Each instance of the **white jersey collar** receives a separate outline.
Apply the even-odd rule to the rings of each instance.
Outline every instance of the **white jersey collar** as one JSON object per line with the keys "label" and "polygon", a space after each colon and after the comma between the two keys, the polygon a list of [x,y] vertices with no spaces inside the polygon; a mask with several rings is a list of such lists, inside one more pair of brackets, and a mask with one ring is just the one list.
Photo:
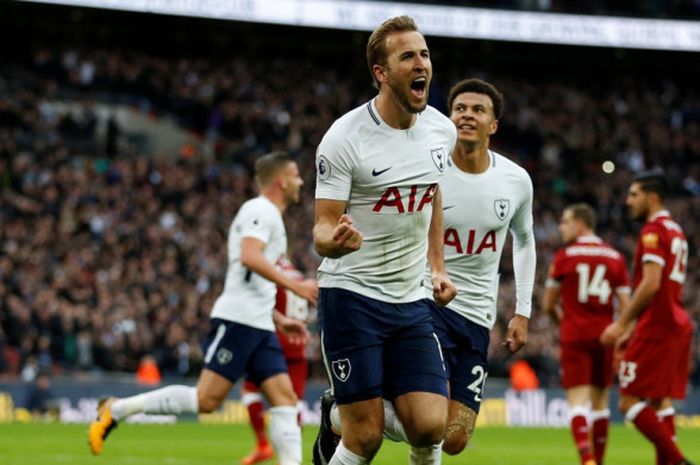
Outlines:
{"label": "white jersey collar", "polygon": [[601,238],[597,236],[593,235],[588,235],[584,236],[580,236],[576,241],[578,243],[594,243],[599,244],[603,242]]}
{"label": "white jersey collar", "polygon": [[648,221],[651,222],[652,222],[661,217],[670,217],[670,212],[667,210],[661,210],[650,217]]}

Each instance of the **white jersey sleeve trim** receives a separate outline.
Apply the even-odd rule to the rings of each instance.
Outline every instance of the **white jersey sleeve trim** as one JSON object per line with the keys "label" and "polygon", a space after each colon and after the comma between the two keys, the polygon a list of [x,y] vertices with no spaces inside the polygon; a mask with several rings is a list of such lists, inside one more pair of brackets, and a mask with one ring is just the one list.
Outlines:
{"label": "white jersey sleeve trim", "polygon": [[657,255],[649,253],[642,255],[642,262],[651,262],[656,263],[663,267],[664,265],[665,267],[665,259]]}
{"label": "white jersey sleeve trim", "polygon": [[615,288],[615,292],[617,292],[627,294],[631,294],[631,287],[629,286],[622,286]]}
{"label": "white jersey sleeve trim", "polygon": [[554,279],[555,278],[548,277],[545,283],[545,287],[548,288],[559,288],[561,284],[558,280]]}

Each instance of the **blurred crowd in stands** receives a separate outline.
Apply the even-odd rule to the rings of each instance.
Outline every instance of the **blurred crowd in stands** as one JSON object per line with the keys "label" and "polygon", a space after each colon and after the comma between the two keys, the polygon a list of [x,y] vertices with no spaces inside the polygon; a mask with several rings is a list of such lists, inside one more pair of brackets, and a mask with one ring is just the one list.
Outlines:
{"label": "blurred crowd in stands", "polygon": [[[314,206],[314,151],[323,133],[336,117],[374,95],[367,76],[342,75],[331,67],[298,57],[252,60],[171,59],[120,50],[40,49],[26,62],[4,63],[0,70],[0,374],[31,379],[43,371],[56,374],[80,371],[135,372],[142,357],[154,356],[164,376],[195,376],[202,364],[201,342],[208,330],[208,313],[222,286],[227,264],[226,237],[228,227],[239,206],[255,192],[250,172],[255,157],[274,149],[288,150],[299,162],[305,182],[302,202],[286,213],[291,258],[305,274],[312,276],[319,261],[311,242]],[[557,329],[537,307],[548,265],[560,242],[556,223],[563,207],[576,200],[593,204],[599,216],[599,234],[631,258],[639,226],[628,219],[623,200],[633,172],[654,165],[664,165],[676,188],[669,206],[692,244],[684,299],[697,327],[700,313],[700,89],[662,76],[586,77],[569,83],[550,75],[535,79],[485,75],[506,94],[506,110],[492,147],[525,166],[535,185],[535,228],[538,250],[538,276],[529,343],[520,355],[534,367],[544,387],[558,383]],[[116,121],[100,122],[95,110],[96,104],[125,105],[158,118],[173,118],[202,142],[177,153],[143,153],[138,146],[127,143]],[[492,376],[506,376],[511,359],[501,347],[505,325],[515,306],[510,253],[505,251],[498,321],[492,340]],[[432,94],[445,96],[451,83],[468,76],[462,68],[441,69]],[[308,349],[313,377],[324,378],[317,339],[315,333]],[[700,385],[700,337],[696,337],[692,381]],[[608,175],[600,169],[604,160],[615,162],[616,170]],[[432,104],[444,111],[444,102],[435,99]],[[97,128],[102,123],[106,128],[99,138]]]}

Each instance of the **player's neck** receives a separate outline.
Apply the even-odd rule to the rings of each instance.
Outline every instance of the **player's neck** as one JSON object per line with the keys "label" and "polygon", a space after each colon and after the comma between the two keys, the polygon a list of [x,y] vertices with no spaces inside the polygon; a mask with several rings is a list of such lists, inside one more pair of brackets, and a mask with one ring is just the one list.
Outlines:
{"label": "player's neck", "polygon": [[381,89],[375,101],[376,107],[379,114],[383,121],[389,126],[395,129],[403,130],[408,129],[413,125],[416,119],[416,114],[408,112],[400,106],[389,90],[382,92]]}
{"label": "player's neck", "polygon": [[587,229],[578,234],[575,239],[574,242],[578,242],[597,237],[594,231],[590,229]]}
{"label": "player's neck", "polygon": [[650,206],[646,217],[646,221],[652,221],[656,215],[660,212],[665,210],[664,206],[660,204],[655,204],[657,205],[652,205]]}
{"label": "player's neck", "polygon": [[452,157],[453,161],[458,168],[463,171],[472,174],[479,174],[488,170],[491,160],[489,156],[487,144],[474,147],[458,142]]}
{"label": "player's neck", "polygon": [[281,213],[284,213],[287,207],[287,203],[282,193],[274,189],[262,190],[261,195],[265,197],[279,209]]}

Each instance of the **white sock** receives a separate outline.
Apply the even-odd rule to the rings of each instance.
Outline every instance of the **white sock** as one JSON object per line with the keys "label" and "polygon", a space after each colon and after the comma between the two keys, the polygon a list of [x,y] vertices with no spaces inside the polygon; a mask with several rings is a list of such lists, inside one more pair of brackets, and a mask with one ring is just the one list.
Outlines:
{"label": "white sock", "polygon": [[335,402],[331,408],[330,417],[331,425],[336,434],[342,435],[341,423],[340,419],[339,408]]}
{"label": "white sock", "polygon": [[409,442],[402,424],[399,419],[392,403],[387,400],[383,400],[384,410],[384,426],[383,435],[385,438],[395,442]]}
{"label": "white sock", "polygon": [[443,440],[438,444],[420,448],[411,446],[409,454],[409,465],[440,465],[442,461],[442,448]]}
{"label": "white sock", "polygon": [[590,413],[590,417],[589,419],[591,424],[596,421],[601,420],[599,419],[609,418],[610,416],[610,410],[608,409],[604,409],[602,410],[592,410]]}
{"label": "white sock", "polygon": [[366,465],[370,463],[370,461],[354,453],[346,448],[345,449],[342,439],[335,451],[333,456],[328,464],[329,465]]}
{"label": "white sock", "polygon": [[195,387],[179,385],[174,385],[115,401],[111,408],[111,412],[114,419],[118,421],[129,416],[137,413],[162,414],[199,413],[197,391]]}
{"label": "white sock", "polygon": [[241,398],[241,403],[246,407],[254,403],[263,401],[263,398],[261,394],[256,392],[250,393],[252,392],[248,392],[248,393],[243,394]]}
{"label": "white sock", "polygon": [[642,401],[640,401],[630,407],[625,416],[625,419],[633,423],[639,413],[647,406],[646,402]]}
{"label": "white sock", "polygon": [[270,439],[279,459],[279,465],[299,465],[302,460],[302,445],[301,430],[297,420],[298,412],[297,408],[289,406],[270,407],[270,423],[269,427]]}

